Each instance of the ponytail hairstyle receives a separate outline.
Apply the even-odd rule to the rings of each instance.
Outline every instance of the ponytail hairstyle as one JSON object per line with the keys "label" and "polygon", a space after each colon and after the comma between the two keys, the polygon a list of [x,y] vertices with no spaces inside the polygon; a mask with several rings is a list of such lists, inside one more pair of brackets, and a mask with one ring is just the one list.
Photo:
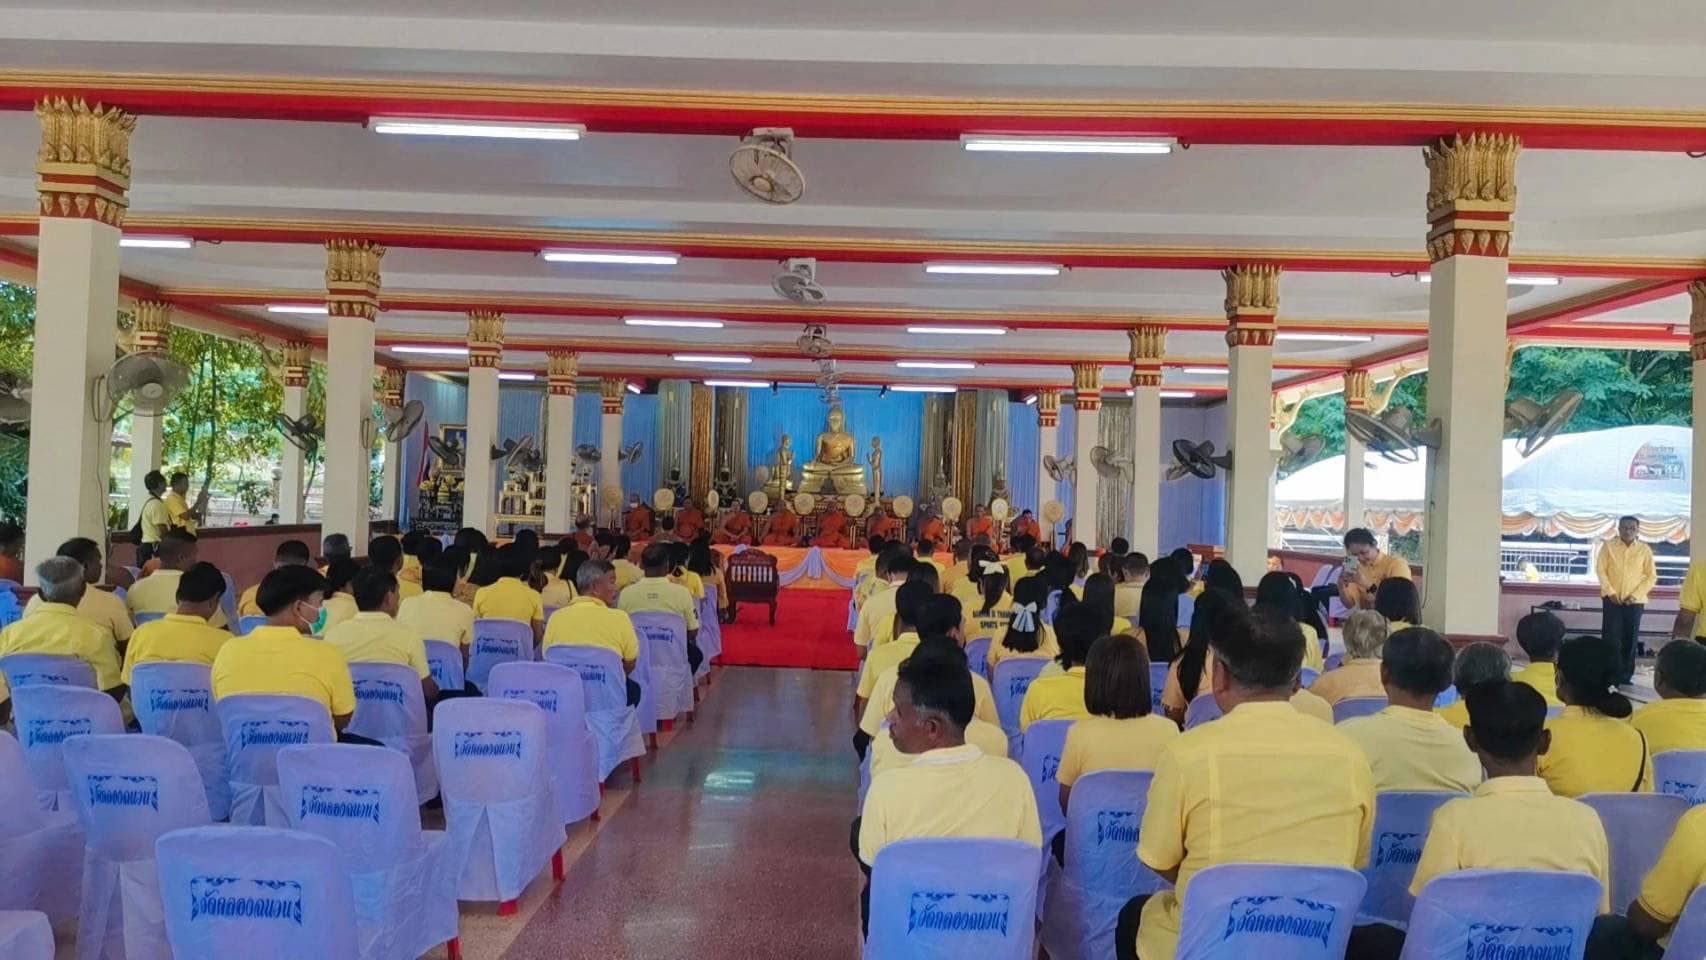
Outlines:
{"label": "ponytail hairstyle", "polygon": [[1006,648],[1017,653],[1034,653],[1039,649],[1044,628],[1041,619],[1042,610],[1048,593],[1048,586],[1042,577],[1033,576],[1021,579],[1014,589],[1014,606],[1010,614],[1008,626],[1000,642]]}
{"label": "ponytail hairstyle", "polygon": [[1629,717],[1634,710],[1630,700],[1616,689],[1622,678],[1621,656],[1613,646],[1596,637],[1578,636],[1564,642],[1559,652],[1557,667],[1559,697],[1568,705],[1585,707],[1608,717],[1622,719]]}
{"label": "ponytail hairstyle", "polygon": [[1005,569],[983,575],[979,581],[981,604],[977,614],[989,616],[1007,593],[1008,585],[1008,575]]}

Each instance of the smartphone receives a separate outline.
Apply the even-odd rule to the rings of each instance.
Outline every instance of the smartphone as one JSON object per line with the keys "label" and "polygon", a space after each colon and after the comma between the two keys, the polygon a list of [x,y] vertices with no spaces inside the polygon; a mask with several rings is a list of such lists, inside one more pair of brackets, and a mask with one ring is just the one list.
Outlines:
{"label": "smartphone", "polygon": [[1357,557],[1353,556],[1347,556],[1344,561],[1343,568],[1346,573],[1354,574],[1358,572],[1360,563]]}

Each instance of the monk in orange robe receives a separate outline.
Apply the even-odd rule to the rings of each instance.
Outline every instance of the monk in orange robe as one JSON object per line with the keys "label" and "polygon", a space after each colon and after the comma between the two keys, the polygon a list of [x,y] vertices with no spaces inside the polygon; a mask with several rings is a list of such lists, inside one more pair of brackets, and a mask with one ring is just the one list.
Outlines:
{"label": "monk in orange robe", "polygon": [[901,540],[905,534],[904,523],[898,518],[888,515],[879,507],[869,529],[869,536],[874,537],[882,537],[890,542]]}
{"label": "monk in orange robe", "polygon": [[762,543],[768,546],[797,546],[799,539],[799,517],[789,508],[785,506],[782,511],[772,517]]}
{"label": "monk in orange robe", "polygon": [[623,513],[623,533],[631,539],[649,539],[653,531],[654,517],[653,511],[641,501],[637,495],[631,499],[629,508]]}
{"label": "monk in orange robe", "polygon": [[919,541],[929,540],[939,546],[945,544],[945,533],[946,529],[943,520],[938,516],[933,514],[926,517],[919,527]]}
{"label": "monk in orange robe", "polygon": [[1025,535],[1040,541],[1041,535],[1040,525],[1032,514],[1030,510],[1024,510],[1014,523],[1012,533],[1014,537]]}
{"label": "monk in orange robe", "polygon": [[978,536],[987,537],[993,543],[995,528],[993,519],[987,515],[986,508],[980,504],[974,508],[974,516],[967,521],[966,528],[966,537],[975,541]]}
{"label": "monk in orange robe", "polygon": [[703,513],[689,499],[683,507],[676,513],[676,535],[684,542],[692,542],[704,528],[705,522]]}
{"label": "monk in orange robe", "polygon": [[743,505],[730,512],[719,527],[713,534],[713,542],[719,544],[752,544],[752,518]]}
{"label": "monk in orange robe", "polygon": [[839,508],[832,508],[820,518],[818,535],[812,542],[814,546],[823,548],[846,549],[852,547],[852,542],[847,533],[847,515]]}
{"label": "monk in orange robe", "polygon": [[589,550],[594,540],[594,533],[592,527],[592,522],[590,518],[583,515],[577,518],[573,535],[574,542],[583,551]]}

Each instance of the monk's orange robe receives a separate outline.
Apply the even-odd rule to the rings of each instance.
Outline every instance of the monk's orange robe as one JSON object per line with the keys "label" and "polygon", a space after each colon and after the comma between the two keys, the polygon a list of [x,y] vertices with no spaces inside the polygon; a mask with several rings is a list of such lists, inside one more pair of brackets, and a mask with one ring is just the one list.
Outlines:
{"label": "monk's orange robe", "polygon": [[694,507],[687,507],[677,513],[675,526],[676,534],[682,541],[691,542],[704,527],[704,517],[702,512]]}
{"label": "monk's orange robe", "polygon": [[763,541],[763,545],[780,546],[797,546],[799,538],[798,529],[798,516],[792,513],[784,512],[773,516]]}
{"label": "monk's orange robe", "polygon": [[1020,535],[1028,535],[1035,539],[1041,540],[1041,531],[1040,526],[1034,517],[1032,518],[1023,518],[1018,521],[1015,528],[1015,536]]}
{"label": "monk's orange robe", "polygon": [[846,549],[852,546],[851,540],[846,531],[847,517],[841,510],[833,510],[823,515],[819,523],[819,534],[813,541],[814,546],[826,548]]}
{"label": "monk's orange robe", "polygon": [[720,544],[751,544],[751,517],[745,513],[736,513],[729,518],[724,525],[713,532],[713,542]]}
{"label": "monk's orange robe", "polygon": [[870,536],[879,536],[891,541],[898,540],[905,536],[904,525],[900,519],[893,517],[883,517],[873,523],[870,532]]}
{"label": "monk's orange robe", "polygon": [[974,538],[981,536],[988,536],[993,542],[994,536],[994,522],[992,518],[986,517],[972,517],[967,524],[967,537]]}
{"label": "monk's orange robe", "polygon": [[630,539],[650,538],[653,529],[654,517],[652,510],[648,507],[642,505],[626,511],[623,516],[623,532]]}
{"label": "monk's orange robe", "polygon": [[919,531],[919,540],[930,540],[939,546],[945,543],[944,533],[946,528],[940,518],[932,517],[924,521]]}

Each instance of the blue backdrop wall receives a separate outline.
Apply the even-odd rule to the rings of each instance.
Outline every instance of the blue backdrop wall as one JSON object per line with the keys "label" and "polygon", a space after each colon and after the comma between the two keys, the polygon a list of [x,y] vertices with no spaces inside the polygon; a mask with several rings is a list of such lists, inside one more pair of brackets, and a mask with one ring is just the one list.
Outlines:
{"label": "blue backdrop wall", "polygon": [[[923,395],[903,393],[880,395],[876,389],[842,388],[840,396],[846,416],[846,430],[855,437],[857,457],[865,463],[873,436],[882,438],[885,495],[919,495],[919,469],[922,435]],[[773,464],[782,433],[791,435],[795,452],[795,480],[800,467],[812,457],[816,436],[825,429],[827,409],[815,387],[782,387],[777,390],[751,390],[748,397],[747,461],[750,469]]]}

